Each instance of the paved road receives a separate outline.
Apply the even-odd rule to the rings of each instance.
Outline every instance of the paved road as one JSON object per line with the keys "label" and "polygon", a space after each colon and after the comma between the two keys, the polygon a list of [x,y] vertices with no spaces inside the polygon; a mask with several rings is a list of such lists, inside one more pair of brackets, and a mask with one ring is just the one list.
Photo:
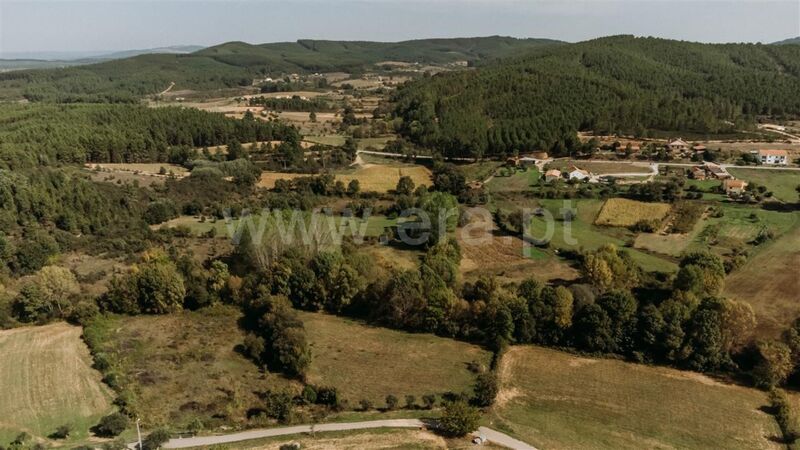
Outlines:
{"label": "paved road", "polygon": [[[415,419],[391,419],[360,422],[342,423],[332,423],[309,425],[301,425],[277,428],[252,430],[225,435],[192,437],[188,438],[173,438],[161,447],[169,449],[175,449],[222,444],[255,439],[318,432],[358,430],[380,428],[422,428],[426,426],[422,421]],[[507,435],[485,427],[480,427],[475,435],[481,434],[490,442],[516,450],[537,450],[536,448],[515,439]]]}

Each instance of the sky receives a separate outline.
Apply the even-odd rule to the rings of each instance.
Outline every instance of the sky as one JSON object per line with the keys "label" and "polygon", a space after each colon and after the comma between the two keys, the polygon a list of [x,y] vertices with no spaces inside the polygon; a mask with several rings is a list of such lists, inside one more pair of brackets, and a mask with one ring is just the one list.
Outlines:
{"label": "sky", "polygon": [[183,0],[102,0],[86,1],[56,0],[0,0],[0,57],[15,57],[36,52],[103,52],[180,45],[212,45],[235,40],[256,43],[296,40],[302,38],[390,41],[437,37],[455,37],[495,35],[550,38],[573,42],[615,34],[630,34],[706,42],[772,42],[800,35],[800,0],[560,0],[223,0],[205,1]]}

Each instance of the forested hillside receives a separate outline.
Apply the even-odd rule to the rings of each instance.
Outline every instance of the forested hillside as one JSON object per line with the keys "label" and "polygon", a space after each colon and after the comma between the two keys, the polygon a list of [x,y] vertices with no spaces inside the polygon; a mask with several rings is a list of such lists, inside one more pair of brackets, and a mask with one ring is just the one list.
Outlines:
{"label": "forested hillside", "polygon": [[278,123],[250,120],[234,120],[221,115],[188,108],[150,108],[134,105],[5,105],[0,112],[0,169],[4,166],[12,169],[57,163],[110,162],[166,162],[179,147],[195,148],[226,144],[233,140],[244,142],[282,140],[290,136],[298,136],[294,128]]}
{"label": "forested hillside", "polygon": [[251,85],[254,77],[292,73],[336,71],[358,71],[378,62],[389,61],[432,63],[447,63],[457,61],[475,61],[508,56],[556,43],[549,40],[488,37],[478,38],[417,40],[394,43],[299,40],[294,42],[253,45],[241,42],[231,42],[189,54],[149,54],[91,65],[61,69],[18,71],[0,74],[0,99],[17,99],[23,97],[31,101],[50,100],[65,102],[130,102],[141,96],[156,94],[175,82],[177,89],[215,89]]}
{"label": "forested hillside", "polygon": [[442,74],[406,86],[396,97],[396,112],[403,120],[402,133],[418,144],[438,148],[450,155],[496,154],[543,148],[563,148],[577,145],[576,131],[584,130],[645,136],[652,131],[687,132],[710,134],[730,132],[751,126],[756,115],[794,116],[800,113],[800,46],[770,46],[746,44],[713,45],[626,36],[617,36],[574,44],[539,49],[529,56],[510,59],[472,71]]}

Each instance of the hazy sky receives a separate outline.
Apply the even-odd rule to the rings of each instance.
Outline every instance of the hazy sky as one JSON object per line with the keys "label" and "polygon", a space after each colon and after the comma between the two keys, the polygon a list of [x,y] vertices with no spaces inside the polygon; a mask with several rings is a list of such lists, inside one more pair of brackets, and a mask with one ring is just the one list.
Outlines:
{"label": "hazy sky", "polygon": [[99,51],[146,48],[180,44],[212,45],[233,40],[258,43],[309,38],[394,41],[414,38],[501,35],[521,37],[542,37],[573,41],[613,34],[647,35],[708,42],[774,41],[800,35],[800,0],[694,1],[635,0],[619,1],[589,0],[576,1],[504,0],[430,0],[426,1],[382,0],[227,0],[205,1],[182,0],[160,1],[137,0],[76,1],[62,0],[38,1],[0,0],[0,54],[51,51]]}

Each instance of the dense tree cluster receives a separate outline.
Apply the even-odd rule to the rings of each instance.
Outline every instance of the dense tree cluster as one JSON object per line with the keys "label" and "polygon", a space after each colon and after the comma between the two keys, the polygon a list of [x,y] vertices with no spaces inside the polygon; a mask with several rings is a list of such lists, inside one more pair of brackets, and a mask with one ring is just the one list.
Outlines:
{"label": "dense tree cluster", "polygon": [[800,113],[800,101],[795,94],[800,88],[800,49],[796,46],[769,46],[746,44],[713,45],[626,36],[617,36],[568,45],[543,48],[530,55],[479,68],[475,71],[441,74],[406,86],[396,94],[396,113],[402,120],[401,133],[417,144],[438,149],[448,156],[472,156],[510,154],[538,149],[548,149],[558,155],[581,146],[574,132],[581,130],[646,136],[650,130],[694,132],[708,134],[729,132],[753,124],[755,115],[794,116]]}

